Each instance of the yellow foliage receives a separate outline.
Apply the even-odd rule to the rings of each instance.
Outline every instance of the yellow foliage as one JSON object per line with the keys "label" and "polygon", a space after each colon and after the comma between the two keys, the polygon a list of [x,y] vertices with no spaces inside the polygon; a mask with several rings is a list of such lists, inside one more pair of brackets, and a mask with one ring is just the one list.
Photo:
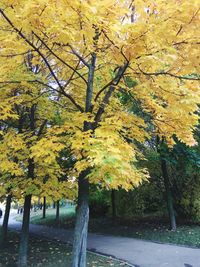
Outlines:
{"label": "yellow foliage", "polygon": [[[149,136],[146,123],[137,112],[131,114],[126,106],[121,104],[118,95],[122,90],[131,94],[140,105],[143,112],[148,114],[154,127],[154,133],[166,139],[169,145],[173,145],[173,136],[189,145],[194,145],[193,130],[198,121],[196,113],[200,101],[199,78],[199,43],[200,32],[199,1],[176,0],[164,1],[137,0],[133,1],[113,0],[80,1],[62,0],[0,0],[1,15],[0,26],[0,82],[3,87],[0,93],[0,119],[6,123],[9,118],[16,122],[20,117],[14,106],[23,106],[30,109],[33,105],[37,106],[36,117],[36,131],[29,130],[21,135],[12,133],[16,140],[10,141],[9,134],[5,134],[0,145],[6,156],[0,164],[3,171],[19,176],[25,172],[25,167],[21,168],[18,163],[13,161],[15,154],[27,166],[26,158],[33,159],[36,165],[36,184],[30,186],[28,192],[32,192],[41,187],[41,181],[46,176],[51,177],[46,184],[47,188],[57,187],[59,183],[56,174],[63,175],[57,160],[60,152],[65,148],[70,148],[76,161],[74,168],[70,171],[71,179],[87,169],[91,170],[89,176],[90,182],[113,188],[123,187],[128,190],[148,177],[147,171],[136,169],[138,152],[134,142],[143,143]],[[37,136],[40,126],[46,118],[50,127],[42,137]],[[91,63],[95,55],[96,60],[91,84]],[[137,82],[134,86],[127,84],[126,77]],[[85,105],[86,99],[90,104],[90,109]],[[111,97],[105,98],[112,88]],[[96,119],[101,112],[100,119]]]}

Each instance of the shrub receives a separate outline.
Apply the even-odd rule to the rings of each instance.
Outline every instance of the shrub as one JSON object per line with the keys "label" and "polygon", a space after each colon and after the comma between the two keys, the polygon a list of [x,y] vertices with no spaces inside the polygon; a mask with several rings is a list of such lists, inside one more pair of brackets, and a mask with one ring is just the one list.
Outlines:
{"label": "shrub", "polygon": [[109,203],[109,199],[108,192],[103,190],[98,190],[98,189],[92,192],[91,192],[89,200],[90,214],[94,217],[105,216],[108,212],[110,204]]}

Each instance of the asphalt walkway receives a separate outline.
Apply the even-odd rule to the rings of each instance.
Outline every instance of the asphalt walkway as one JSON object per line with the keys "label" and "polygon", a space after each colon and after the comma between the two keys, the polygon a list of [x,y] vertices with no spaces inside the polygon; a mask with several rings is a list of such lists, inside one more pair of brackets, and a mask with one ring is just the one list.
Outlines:
{"label": "asphalt walkway", "polygon": [[[179,246],[164,244],[160,244],[148,241],[141,240],[132,238],[120,237],[111,236],[98,234],[88,234],[88,249],[94,251],[98,253],[112,256],[125,261],[137,267],[200,267],[200,249],[191,248]],[[30,233],[43,237],[56,240],[61,240],[62,242],[71,243],[73,238],[73,231],[69,230],[52,228],[45,226],[40,225],[36,225],[30,224]],[[11,229],[20,230],[21,228],[21,223],[16,221],[12,215],[9,222],[9,226]]]}

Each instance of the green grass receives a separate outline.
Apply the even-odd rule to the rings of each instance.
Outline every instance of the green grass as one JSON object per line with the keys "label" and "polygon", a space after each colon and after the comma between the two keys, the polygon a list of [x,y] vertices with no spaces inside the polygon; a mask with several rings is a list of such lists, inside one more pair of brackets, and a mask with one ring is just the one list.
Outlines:
{"label": "green grass", "polygon": [[169,231],[167,223],[145,222],[137,222],[137,221],[127,224],[122,223],[124,222],[118,221],[114,226],[112,221],[107,219],[92,219],[90,226],[90,231],[99,233],[115,235],[120,236],[130,237],[147,240],[164,243],[169,243],[173,244],[189,246],[194,247],[200,247],[200,226],[196,225],[182,225],[178,226],[177,231]]}
{"label": "green grass", "polygon": [[[56,209],[52,209],[52,208],[46,210],[46,218],[43,219],[42,216],[42,212],[43,211],[39,210],[36,212],[31,212],[31,223],[36,224],[41,224],[51,226],[57,226],[57,223],[55,217]],[[60,208],[60,225],[64,227],[67,227],[68,222],[73,221],[74,221],[75,213],[75,207],[69,207],[65,208]],[[18,217],[21,218],[22,216]]]}
{"label": "green grass", "polygon": [[[28,267],[65,267],[70,266],[71,254],[71,247],[65,244],[57,242],[50,241],[48,240],[31,237],[29,244]],[[1,248],[0,253],[0,267],[13,267],[17,266],[18,253],[19,241],[19,234],[10,231],[9,235],[9,239],[6,245]],[[125,263],[117,261],[107,257],[103,257],[92,253],[88,253],[87,258],[87,267],[106,267],[110,266],[117,267],[124,266],[129,267]]]}
{"label": "green grass", "polygon": [[[150,218],[146,218],[141,220],[131,220],[127,221],[123,220],[117,220],[114,224],[111,219],[105,218],[97,218],[99,219],[90,218],[89,231],[92,232],[106,234],[121,236],[131,237],[148,240],[164,243],[170,243],[174,244],[190,246],[195,247],[200,247],[200,226],[193,224],[183,224],[179,225],[177,231],[175,232],[168,230],[168,223],[164,220],[160,220],[157,217],[154,221]],[[68,229],[73,228],[75,219],[75,210],[72,208],[64,208],[60,210],[60,222],[59,227]],[[31,223],[40,224],[44,224],[50,226],[56,227],[55,216],[55,210],[49,209],[47,212],[47,219],[41,219],[41,211],[37,212],[31,219]]]}

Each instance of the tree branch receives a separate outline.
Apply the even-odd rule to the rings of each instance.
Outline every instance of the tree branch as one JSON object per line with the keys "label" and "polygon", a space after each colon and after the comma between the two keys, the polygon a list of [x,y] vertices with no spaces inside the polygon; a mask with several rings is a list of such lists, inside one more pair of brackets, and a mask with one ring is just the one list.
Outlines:
{"label": "tree branch", "polygon": [[62,94],[63,95],[69,99],[76,107],[80,112],[84,112],[83,108],[78,104],[76,102],[73,98],[74,97],[72,97],[64,91],[63,87],[58,89],[62,90],[60,91],[49,85],[41,81],[37,80],[27,80],[25,81],[8,81],[0,82],[0,84],[20,84],[21,82],[34,83],[38,83],[42,85],[51,89],[52,90]]}
{"label": "tree branch", "polygon": [[41,125],[37,134],[38,137],[42,134],[43,130],[46,125],[48,121],[46,118],[43,123]]}
{"label": "tree branch", "polygon": [[120,81],[126,71],[127,67],[128,69],[129,62],[126,62],[124,66],[119,68],[115,78],[114,84],[111,84],[108,91],[107,91],[97,112],[94,121],[95,121],[93,126],[96,128],[98,124],[101,119],[101,117],[105,110],[106,105],[108,104],[111,96],[115,89],[115,87]]}
{"label": "tree branch", "polygon": [[83,80],[87,85],[87,82],[85,78],[76,70],[70,65],[62,59],[56,54],[52,51],[52,49],[43,41],[44,40],[40,38],[37,34],[33,32],[33,33],[48,50],[49,52],[61,62],[69,68],[74,71],[75,71],[78,76],[83,79]]}
{"label": "tree branch", "polygon": [[[110,82],[108,82],[96,95],[94,101],[96,102],[98,99],[101,93],[110,86],[113,85],[113,86],[117,86],[120,80],[124,73],[121,73],[121,75],[119,70],[118,73]],[[128,60],[127,63],[128,64],[129,64]],[[127,64],[127,66],[126,69],[128,66]],[[120,71],[120,68],[119,69]]]}
{"label": "tree branch", "polygon": [[28,51],[16,54],[12,54],[2,55],[1,53],[0,57],[6,58],[10,58],[8,57],[12,58],[13,57],[25,55],[29,53],[30,52],[34,52],[34,50],[30,50]]}
{"label": "tree branch", "polygon": [[[25,35],[17,28],[16,28],[12,22],[6,15],[3,11],[4,10],[0,9],[0,12],[5,19],[14,30],[18,33],[21,38],[25,40],[25,42],[31,46],[41,57],[44,61],[54,79],[58,85],[60,89],[64,91],[63,88],[54,72],[51,66],[44,55],[43,54],[29,39],[27,39]],[[69,94],[65,93],[65,96],[69,99],[70,99],[73,104],[82,112],[83,111],[82,107],[76,103],[76,102]],[[66,65],[71,68],[71,66],[66,63],[66,62],[61,59],[52,51],[52,54],[56,57],[62,62]],[[44,42],[43,44],[48,48],[48,47]],[[84,78],[83,78],[84,80],[86,79]],[[73,67],[72,69],[74,70]]]}
{"label": "tree branch", "polygon": [[77,56],[80,61],[86,66],[89,68],[90,66],[91,65],[87,63],[84,58],[80,55],[79,54],[70,44],[67,44],[70,48],[73,54]]}
{"label": "tree branch", "polygon": [[147,76],[159,76],[164,75],[169,76],[182,80],[198,80],[196,81],[200,80],[200,76],[199,78],[197,77],[181,76],[174,74],[173,74],[169,72],[154,72],[150,73],[152,72],[149,73],[142,70],[138,64],[138,67],[142,74],[146,75]]}
{"label": "tree branch", "polygon": [[64,88],[66,88],[73,79],[74,76],[77,70],[80,63],[80,61],[79,61],[76,66],[73,72],[63,87]]}

